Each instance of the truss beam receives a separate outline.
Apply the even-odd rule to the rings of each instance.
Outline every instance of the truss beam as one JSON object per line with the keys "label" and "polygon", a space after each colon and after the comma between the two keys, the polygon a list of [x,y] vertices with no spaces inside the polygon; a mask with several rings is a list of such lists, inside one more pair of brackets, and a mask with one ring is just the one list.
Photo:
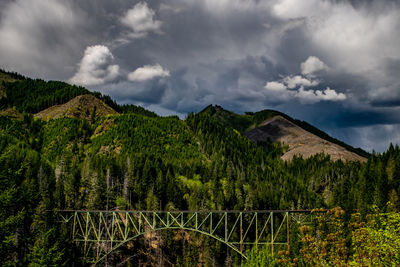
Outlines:
{"label": "truss beam", "polygon": [[138,237],[154,231],[173,229],[179,229],[197,232],[213,238],[225,244],[245,258],[244,246],[269,246],[274,254],[274,246],[284,246],[289,247],[290,224],[294,222],[300,223],[306,221],[310,214],[309,211],[194,211],[100,211],[67,210],[69,211],[58,211],[61,222],[70,227],[73,241],[80,244],[87,259],[94,264],[98,264],[109,254]]}

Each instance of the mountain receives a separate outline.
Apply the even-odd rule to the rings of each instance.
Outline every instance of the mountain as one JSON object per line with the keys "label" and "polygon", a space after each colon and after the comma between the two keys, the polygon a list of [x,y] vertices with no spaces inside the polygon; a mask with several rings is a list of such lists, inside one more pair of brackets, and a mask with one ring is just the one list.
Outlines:
{"label": "mountain", "polygon": [[367,159],[353,152],[348,151],[343,147],[321,138],[307,131],[285,118],[279,115],[277,115],[269,119],[264,121],[257,127],[245,133],[248,138],[256,143],[269,140],[273,142],[281,142],[287,149],[281,158],[284,160],[290,160],[295,156],[302,156],[304,159],[320,153],[324,153],[325,155],[329,155],[332,160],[356,161],[365,162]]}
{"label": "mountain", "polygon": [[294,119],[287,115],[278,111],[272,110],[265,110],[257,112],[247,112],[243,115],[237,114],[226,110],[219,106],[214,106],[210,105],[200,112],[221,121],[226,126],[234,128],[254,142],[258,143],[270,141],[275,142],[280,142],[287,147],[287,151],[280,157],[285,160],[291,160],[295,155],[307,158],[317,154],[323,153],[330,156],[332,160],[358,161],[365,162],[368,156],[368,153],[358,148],[354,148],[330,136],[324,132],[305,122]]}
{"label": "mountain", "polygon": [[6,79],[0,80],[1,88],[2,86],[3,96],[0,100],[0,109],[15,108],[21,113],[36,113],[51,106],[63,104],[77,96],[85,94],[95,94],[100,98],[101,94],[97,93],[93,93],[82,87],[73,86],[63,82],[57,81],[45,81],[38,79],[24,78],[17,79]]}
{"label": "mountain", "polygon": [[[25,112],[34,113],[36,118],[40,118],[46,120],[50,118],[69,117],[83,118],[87,119],[92,118],[94,107],[98,108],[94,117],[120,113],[134,113],[153,117],[157,115],[140,107],[132,105],[119,106],[109,97],[95,92],[91,92],[82,87],[72,86],[63,82],[53,81],[33,80],[14,73],[0,71],[0,104],[1,114],[15,118],[22,117],[18,114]],[[274,142],[278,141],[286,144],[288,149],[281,158],[286,160],[292,159],[294,155],[302,156],[306,158],[319,153],[324,153],[331,156],[331,159],[354,160],[364,161],[369,155],[363,150],[354,148],[338,140],[331,137],[322,131],[303,121],[296,120],[281,112],[272,110],[265,110],[253,113],[248,112],[242,115],[226,110],[219,106],[210,105],[200,112],[217,119],[227,126],[237,130],[243,135],[249,137],[253,142],[267,141],[268,137]],[[291,127],[292,131],[299,132],[303,130],[308,133],[303,139],[286,136],[275,137],[271,129],[280,130],[277,128],[266,127],[266,122],[279,115],[280,120],[274,120],[274,125],[284,120],[298,127]],[[287,123],[282,124],[281,128],[286,128]],[[261,140],[262,135],[266,138]]]}
{"label": "mountain", "polygon": [[[0,99],[0,115],[22,119],[22,113],[35,113],[34,117],[45,120],[65,117],[92,120],[102,116],[123,113],[127,114],[132,113],[156,118],[156,114],[134,105],[127,105],[121,106],[117,104],[109,97],[95,92],[91,92],[82,87],[72,86],[63,82],[53,81],[33,80],[12,72],[0,71],[0,80],[2,97]],[[242,115],[226,110],[219,106],[210,105],[199,113],[216,119],[226,126],[236,130],[242,135],[259,144],[270,141],[279,142],[286,148],[281,156],[282,160],[291,160],[295,155],[308,158],[314,155],[323,153],[330,156],[331,160],[359,161],[364,162],[369,155],[363,150],[354,148],[330,136],[316,128],[306,122],[294,119],[283,113],[273,110],[264,110],[257,112],[248,112]]]}
{"label": "mountain", "polygon": [[115,110],[94,96],[89,94],[85,94],[76,97],[64,104],[52,106],[35,114],[34,117],[46,120],[51,119],[56,119],[62,117],[67,117],[83,119],[94,119],[102,116],[119,114]]}

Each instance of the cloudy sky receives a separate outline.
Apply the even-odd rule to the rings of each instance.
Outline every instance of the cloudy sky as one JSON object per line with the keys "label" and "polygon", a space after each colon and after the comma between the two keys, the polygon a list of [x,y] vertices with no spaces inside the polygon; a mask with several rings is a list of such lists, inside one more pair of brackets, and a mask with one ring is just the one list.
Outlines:
{"label": "cloudy sky", "polygon": [[120,103],[138,104],[162,115],[177,114],[183,118],[188,112],[199,111],[209,104],[218,104],[235,112],[256,111],[267,108],[279,110],[299,119],[308,121],[333,136],[351,144],[369,150],[384,151],[391,142],[400,143],[400,2],[393,0],[172,0],[165,1],[93,0],[0,0],[0,68],[19,72],[30,77],[62,80],[110,95]]}

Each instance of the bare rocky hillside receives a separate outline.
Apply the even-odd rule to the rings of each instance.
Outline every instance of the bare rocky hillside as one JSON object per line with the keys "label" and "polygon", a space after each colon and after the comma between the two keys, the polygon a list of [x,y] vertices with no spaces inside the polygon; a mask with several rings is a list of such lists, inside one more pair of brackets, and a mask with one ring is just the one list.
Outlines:
{"label": "bare rocky hillside", "polygon": [[106,104],[92,95],[87,94],[85,95],[81,95],[74,98],[68,102],[64,104],[60,105],[56,105],[46,109],[34,115],[35,118],[39,118],[45,120],[54,119],[62,117],[71,117],[83,119],[91,119],[94,111],[96,117],[108,115],[118,114],[116,111]]}
{"label": "bare rocky hillside", "polygon": [[273,142],[280,142],[285,146],[287,146],[287,150],[282,157],[283,160],[291,160],[295,155],[299,155],[304,158],[308,158],[319,153],[323,153],[330,156],[332,160],[357,161],[365,162],[367,159],[355,153],[351,152],[340,146],[323,139],[305,130],[281,116],[277,115],[265,121],[259,126],[245,133],[246,136],[251,140],[255,142],[265,141],[269,139]]}

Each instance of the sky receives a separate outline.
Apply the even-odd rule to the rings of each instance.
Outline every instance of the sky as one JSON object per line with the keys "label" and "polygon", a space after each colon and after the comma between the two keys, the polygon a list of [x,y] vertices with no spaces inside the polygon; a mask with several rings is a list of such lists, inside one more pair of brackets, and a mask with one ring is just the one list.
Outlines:
{"label": "sky", "polygon": [[121,0],[0,0],[0,68],[21,73],[26,76],[48,80],[61,80],[109,95],[119,103],[140,105],[161,115],[177,114],[183,119],[188,112],[198,112],[212,103],[239,113],[269,109],[279,110],[297,119],[304,120],[325,131],[332,136],[368,151],[384,152],[391,142],[400,145],[400,2],[393,0],[171,0],[138,1]]}

